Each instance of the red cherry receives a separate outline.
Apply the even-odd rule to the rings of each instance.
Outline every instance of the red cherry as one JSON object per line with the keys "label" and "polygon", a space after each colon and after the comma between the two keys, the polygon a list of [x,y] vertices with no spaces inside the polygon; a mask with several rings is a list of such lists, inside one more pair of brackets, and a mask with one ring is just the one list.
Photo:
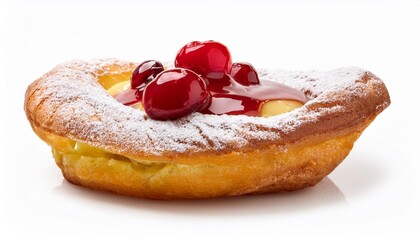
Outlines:
{"label": "red cherry", "polygon": [[156,78],[146,85],[143,95],[143,103],[145,112],[152,118],[158,120],[163,120],[176,119],[187,115],[193,112],[198,111],[206,107],[209,103],[210,99],[210,95],[204,80],[194,72],[186,69],[175,68],[175,69],[166,70],[159,74]]}
{"label": "red cherry", "polygon": [[194,41],[189,43],[180,49],[176,57],[175,62],[175,67],[186,68],[206,77],[219,78],[226,74],[230,72],[232,66],[232,62],[230,53],[227,47],[220,43],[215,41]]}
{"label": "red cherry", "polygon": [[253,66],[249,63],[245,63],[244,62],[240,63],[234,63],[231,70],[230,74],[235,80],[237,82],[245,86],[254,85],[260,84],[259,78],[257,72]]}
{"label": "red cherry", "polygon": [[145,61],[138,66],[136,68],[133,72],[132,74],[131,83],[131,88],[134,89],[139,88],[144,88],[146,84],[154,79],[160,72],[164,71],[164,67],[163,66],[160,62],[153,60],[147,60],[149,61]]}

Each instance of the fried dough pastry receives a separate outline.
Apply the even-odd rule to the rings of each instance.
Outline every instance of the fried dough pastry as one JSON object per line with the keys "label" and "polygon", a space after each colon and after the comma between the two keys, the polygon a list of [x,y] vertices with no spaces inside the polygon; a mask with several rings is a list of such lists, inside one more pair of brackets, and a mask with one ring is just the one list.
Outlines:
{"label": "fried dough pastry", "polygon": [[260,78],[282,83],[302,91],[310,101],[290,112],[268,118],[243,116],[213,115],[194,113],[181,119],[170,121],[157,121],[149,118],[143,111],[122,105],[109,95],[106,90],[118,83],[128,80],[137,64],[113,59],[102,59],[90,61],[72,61],[58,66],[28,86],[25,98],[25,111],[32,128],[39,137],[52,147],[53,155],[64,176],[69,182],[91,188],[144,198],[161,199],[206,198],[296,190],[315,185],[336,168],[349,153],[360,134],[390,103],[389,95],[383,82],[370,72],[357,68],[344,68],[326,72],[309,71],[303,72],[259,69]]}

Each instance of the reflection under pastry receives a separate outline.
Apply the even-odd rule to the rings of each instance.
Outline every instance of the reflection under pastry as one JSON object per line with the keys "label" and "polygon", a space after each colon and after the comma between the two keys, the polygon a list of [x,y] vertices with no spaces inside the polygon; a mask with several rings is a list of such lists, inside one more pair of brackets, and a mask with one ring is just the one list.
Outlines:
{"label": "reflection under pastry", "polygon": [[205,199],[200,201],[186,200],[160,201],[154,201],[125,196],[115,195],[105,192],[94,191],[86,188],[81,188],[70,183],[65,180],[58,186],[53,189],[53,194],[57,196],[63,196],[70,201],[75,201],[71,198],[76,198],[82,201],[92,201],[96,204],[100,203],[124,208],[128,208],[132,211],[148,211],[166,214],[199,215],[205,215],[209,216],[250,214],[258,215],[280,213],[294,212],[319,208],[334,206],[342,204],[347,204],[347,199],[343,192],[335,184],[330,178],[326,177],[316,186],[297,191],[289,192],[282,192],[270,194],[258,195],[245,195],[241,197],[230,198]]}

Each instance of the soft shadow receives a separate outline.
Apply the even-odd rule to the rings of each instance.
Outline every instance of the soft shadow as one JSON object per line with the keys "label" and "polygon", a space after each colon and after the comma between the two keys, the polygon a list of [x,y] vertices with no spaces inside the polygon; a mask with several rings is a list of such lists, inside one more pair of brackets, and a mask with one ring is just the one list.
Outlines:
{"label": "soft shadow", "polygon": [[335,182],[346,194],[348,196],[352,198],[370,194],[373,191],[378,188],[388,180],[394,173],[390,172],[390,165],[388,158],[396,162],[400,161],[399,156],[381,156],[381,154],[362,154],[355,152],[350,155],[330,176]]}
{"label": "soft shadow", "polygon": [[101,192],[74,185],[64,180],[61,185],[54,188],[53,193],[57,195],[65,195],[85,201],[87,200],[124,208],[128,208],[132,211],[151,211],[164,214],[191,215],[205,215],[210,216],[227,215],[240,215],[247,214],[256,215],[285,213],[303,211],[310,209],[314,209],[333,206],[339,204],[347,204],[346,198],[340,189],[327,177],[315,186],[301,190],[292,192],[284,192],[272,194],[256,195],[249,195],[237,197],[197,200],[186,200],[164,201],[139,199],[132,197],[122,196],[105,192]]}

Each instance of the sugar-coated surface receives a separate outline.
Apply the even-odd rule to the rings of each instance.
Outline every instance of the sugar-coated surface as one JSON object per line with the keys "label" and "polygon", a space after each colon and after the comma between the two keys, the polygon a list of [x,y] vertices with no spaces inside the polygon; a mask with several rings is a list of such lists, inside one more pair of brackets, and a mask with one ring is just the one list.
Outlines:
{"label": "sugar-coated surface", "polygon": [[144,112],[122,105],[109,95],[103,87],[96,81],[99,74],[106,74],[112,70],[109,66],[118,65],[127,67],[128,63],[113,59],[103,59],[88,62],[80,61],[73,61],[61,65],[45,76],[37,89],[43,89],[35,92],[37,101],[43,101],[44,107],[53,117],[46,123],[39,123],[50,126],[41,126],[59,132],[60,126],[66,126],[66,135],[77,140],[87,140],[93,144],[112,150],[111,146],[123,142],[123,148],[130,149],[136,149],[149,154],[160,155],[167,151],[172,152],[198,151],[204,149],[212,149],[219,150],[231,147],[239,148],[251,141],[276,139],[287,133],[292,132],[304,122],[316,122],[319,116],[328,111],[335,111],[343,106],[339,105],[315,111],[308,110],[307,105],[315,101],[326,101],[325,94],[338,89],[348,89],[355,88],[355,83],[366,71],[359,68],[342,68],[327,72],[308,71],[307,72],[259,69],[260,78],[279,82],[295,88],[305,93],[310,100],[304,106],[287,113],[277,116],[268,118],[243,116],[213,115],[206,115],[195,113],[181,119],[173,121],[158,121],[149,119]]}

